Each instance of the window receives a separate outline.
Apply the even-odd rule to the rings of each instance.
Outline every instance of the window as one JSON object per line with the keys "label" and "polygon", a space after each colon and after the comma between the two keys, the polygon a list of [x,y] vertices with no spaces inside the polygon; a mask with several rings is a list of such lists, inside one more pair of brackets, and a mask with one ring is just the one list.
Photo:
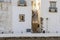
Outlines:
{"label": "window", "polygon": [[25,15],[23,14],[19,14],[19,22],[24,22],[25,20]]}
{"label": "window", "polygon": [[0,10],[5,11],[7,11],[9,6],[8,6],[11,1],[12,0],[0,0]]}
{"label": "window", "polygon": [[56,3],[56,1],[50,1],[49,13],[50,12],[57,12]]}
{"label": "window", "polygon": [[26,6],[27,5],[25,0],[19,0],[18,2],[18,6]]}
{"label": "window", "polygon": [[50,6],[52,7],[56,7],[56,2],[54,1],[50,1]]}
{"label": "window", "polygon": [[31,32],[31,29],[27,29],[26,32]]}

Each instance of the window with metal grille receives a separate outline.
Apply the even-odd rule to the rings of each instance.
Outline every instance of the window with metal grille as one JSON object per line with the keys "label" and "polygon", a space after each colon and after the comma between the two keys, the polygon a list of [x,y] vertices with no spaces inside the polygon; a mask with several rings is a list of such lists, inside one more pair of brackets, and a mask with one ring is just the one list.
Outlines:
{"label": "window with metal grille", "polygon": [[27,29],[26,32],[31,32],[31,29]]}
{"label": "window with metal grille", "polygon": [[56,1],[50,1],[49,13],[50,12],[57,12]]}

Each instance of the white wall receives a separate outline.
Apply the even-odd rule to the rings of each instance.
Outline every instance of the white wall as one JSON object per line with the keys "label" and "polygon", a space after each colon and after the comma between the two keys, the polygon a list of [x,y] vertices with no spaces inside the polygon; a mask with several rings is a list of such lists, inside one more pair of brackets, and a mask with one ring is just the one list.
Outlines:
{"label": "white wall", "polygon": [[[17,4],[18,0],[12,0],[12,14],[13,18],[12,16],[13,21],[12,19],[13,24],[12,22],[13,26],[12,25],[14,33],[22,33],[20,32],[26,33],[26,29],[30,28],[31,30],[31,16],[32,18],[31,14],[32,16],[31,9],[31,0],[26,0],[27,6],[23,6],[22,8],[22,6],[18,6]],[[25,14],[25,22],[19,22],[19,14]]]}
{"label": "white wall", "polygon": [[[44,24],[43,25],[44,28],[43,29],[46,30],[47,32],[56,33],[56,32],[59,32],[60,33],[60,0],[55,0],[55,1],[57,1],[57,5],[56,6],[57,6],[57,11],[59,11],[57,13],[51,13],[49,12],[49,6],[51,5],[49,3],[51,0],[41,0],[41,15],[44,18]],[[47,18],[48,17],[48,27],[46,26],[46,21],[45,18]],[[54,0],[53,0],[54,1]]]}

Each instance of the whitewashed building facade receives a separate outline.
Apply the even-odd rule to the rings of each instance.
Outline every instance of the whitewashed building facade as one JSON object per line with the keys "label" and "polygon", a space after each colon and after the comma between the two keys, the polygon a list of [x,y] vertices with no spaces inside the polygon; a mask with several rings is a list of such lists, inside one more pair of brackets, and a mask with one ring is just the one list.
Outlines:
{"label": "whitewashed building facade", "polygon": [[59,32],[60,28],[60,4],[59,6],[60,1],[58,0],[0,0],[0,33],[12,33],[16,34],[29,33],[60,33],[60,30]]}
{"label": "whitewashed building facade", "polygon": [[[48,33],[60,33],[59,29],[60,31],[60,7],[59,3],[60,5],[60,0],[41,0],[41,15],[44,19],[44,23],[43,27],[45,27],[43,29]],[[48,18],[48,19],[47,20],[47,18]]]}

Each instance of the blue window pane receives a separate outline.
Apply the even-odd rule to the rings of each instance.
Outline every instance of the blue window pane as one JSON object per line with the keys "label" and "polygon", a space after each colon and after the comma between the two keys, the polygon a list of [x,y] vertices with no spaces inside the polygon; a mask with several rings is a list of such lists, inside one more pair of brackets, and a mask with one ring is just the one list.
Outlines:
{"label": "blue window pane", "polygon": [[26,32],[31,32],[31,29],[27,29]]}
{"label": "blue window pane", "polygon": [[25,1],[24,0],[20,0],[20,4],[24,4]]}

